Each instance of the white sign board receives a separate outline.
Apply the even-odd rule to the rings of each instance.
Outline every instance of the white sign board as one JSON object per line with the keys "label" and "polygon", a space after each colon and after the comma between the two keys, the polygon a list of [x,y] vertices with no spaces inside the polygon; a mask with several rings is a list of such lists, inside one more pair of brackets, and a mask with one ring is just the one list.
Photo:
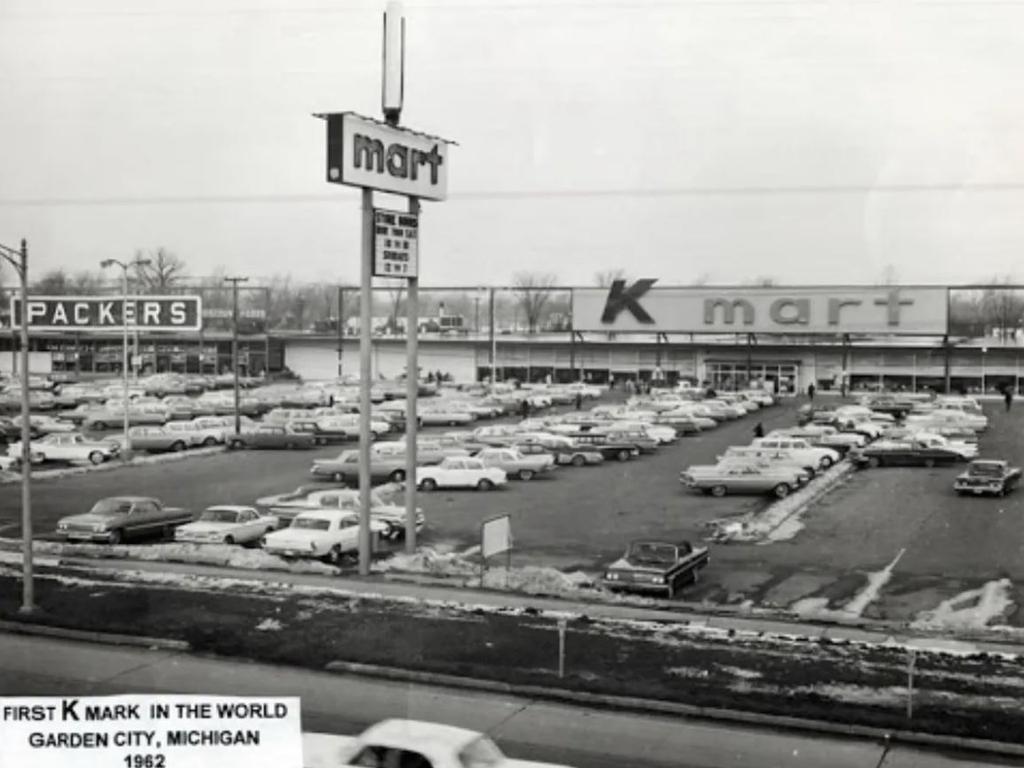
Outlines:
{"label": "white sign board", "polygon": [[948,302],[947,289],[939,287],[846,287],[694,288],[656,287],[654,279],[630,281],[617,280],[610,288],[573,289],[573,330],[651,333],[786,333],[790,334],[839,333],[942,335],[947,333]]}
{"label": "white sign board", "polygon": [[183,695],[126,695],[122,696],[0,698],[0,766],[32,766],[36,768],[76,768],[83,765],[119,768],[207,768],[219,765],[272,765],[281,768],[299,768],[303,765],[299,698],[272,698]]}
{"label": "white sign board", "polygon": [[448,147],[445,140],[381,123],[349,113],[327,114],[328,134],[327,181],[433,200],[444,200],[447,193]]}
{"label": "white sign board", "polygon": [[485,560],[490,557],[511,550],[513,545],[512,540],[510,517],[506,515],[485,521],[482,527],[482,543],[481,554]]}
{"label": "white sign board", "polygon": [[418,215],[380,209],[374,209],[373,276],[385,277],[414,278],[418,277]]}

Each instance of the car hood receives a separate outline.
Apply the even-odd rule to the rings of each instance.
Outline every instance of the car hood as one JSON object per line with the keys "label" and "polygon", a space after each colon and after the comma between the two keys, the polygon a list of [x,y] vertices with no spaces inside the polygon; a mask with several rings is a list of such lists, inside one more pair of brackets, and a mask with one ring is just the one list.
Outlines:
{"label": "car hood", "polygon": [[647,573],[658,574],[663,573],[668,570],[668,566],[656,564],[643,563],[643,564],[621,557],[606,567],[606,570],[626,571],[636,573]]}
{"label": "car hood", "polygon": [[111,516],[95,515],[88,513],[87,513],[60,518],[59,523],[71,523],[91,525],[100,524],[106,524],[119,519],[122,516]]}

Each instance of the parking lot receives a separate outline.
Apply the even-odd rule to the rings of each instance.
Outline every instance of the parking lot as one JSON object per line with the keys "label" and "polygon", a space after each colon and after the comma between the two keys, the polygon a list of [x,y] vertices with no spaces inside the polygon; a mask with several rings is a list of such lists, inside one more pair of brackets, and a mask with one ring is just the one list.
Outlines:
{"label": "parking lot", "polygon": [[[772,606],[821,617],[870,617],[909,622],[959,596],[936,620],[972,622],[987,612],[1013,624],[1024,624],[1024,616],[1006,603],[1022,604],[1014,583],[1024,580],[1024,532],[1018,520],[1024,511],[1024,494],[998,499],[956,497],[950,484],[962,465],[946,468],[884,468],[857,472],[806,510],[801,519],[804,528],[792,539],[758,544],[712,544],[712,561],[699,583],[685,591],[684,599],[717,604]],[[429,524],[421,540],[429,546],[460,550],[478,544],[481,521],[503,513],[511,516],[515,544],[514,565],[539,564],[596,574],[634,538],[703,540],[707,521],[764,510],[771,502],[763,496],[712,498],[686,491],[679,483],[679,471],[693,463],[710,463],[730,445],[748,443],[759,419],[767,430],[795,423],[798,401],[791,400],[628,462],[581,468],[563,467],[530,482],[514,481],[497,492],[439,491],[418,495]],[[346,446],[331,446],[309,451],[253,451],[233,452],[167,464],[106,471],[37,483],[34,492],[34,515],[37,534],[51,533],[60,517],[82,511],[102,496],[141,493],[196,511],[216,503],[245,503],[311,483],[308,472],[312,459],[333,456]],[[1024,417],[1017,411],[1004,417],[1001,407],[985,406],[993,426],[981,436],[982,456],[1015,459],[1019,454]],[[19,495],[10,491],[0,496],[0,536],[18,535]]]}

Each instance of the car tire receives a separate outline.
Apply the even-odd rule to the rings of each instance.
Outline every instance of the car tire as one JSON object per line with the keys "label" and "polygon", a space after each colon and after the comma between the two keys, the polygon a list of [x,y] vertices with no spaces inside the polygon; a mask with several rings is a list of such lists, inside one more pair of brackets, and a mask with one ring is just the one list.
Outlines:
{"label": "car tire", "polygon": [[481,478],[478,482],[476,486],[477,490],[484,491],[488,491],[492,490],[496,487],[493,482],[486,478]]}
{"label": "car tire", "polygon": [[406,477],[406,472],[400,469],[396,469],[390,474],[389,478],[391,482],[399,483],[404,481]]}
{"label": "car tire", "polygon": [[727,493],[727,488],[722,485],[716,485],[711,488],[710,492],[712,496],[720,498],[725,496]]}
{"label": "car tire", "polygon": [[869,468],[879,468],[882,464],[881,458],[876,456],[872,456],[867,459],[867,464]]}
{"label": "car tire", "polygon": [[531,480],[534,476],[534,471],[529,469],[519,470],[518,475],[519,479],[525,481]]}
{"label": "car tire", "polygon": [[245,445],[244,441],[239,440],[235,439],[236,440],[231,440],[228,444],[229,449],[237,450],[244,449]]}
{"label": "car tire", "polygon": [[124,542],[124,535],[122,529],[116,529],[111,531],[109,535],[109,543],[112,545],[118,545]]}
{"label": "car tire", "polygon": [[186,446],[184,442],[179,440],[173,443],[170,448],[172,452],[180,452],[185,450]]}
{"label": "car tire", "polygon": [[217,443],[216,437],[210,436],[203,440],[202,445],[205,447],[211,447]]}
{"label": "car tire", "polygon": [[92,451],[88,457],[89,462],[94,465],[98,465],[104,462],[105,458],[102,452],[98,451]]}
{"label": "car tire", "polygon": [[576,455],[572,457],[570,464],[575,467],[583,467],[586,463],[585,457],[581,455]]}
{"label": "car tire", "polygon": [[822,469],[826,470],[832,467],[834,463],[833,459],[829,456],[825,456],[820,460],[819,465]]}
{"label": "car tire", "polygon": [[343,556],[339,545],[335,545],[327,554],[326,557],[327,561],[332,565],[336,566],[340,565]]}
{"label": "car tire", "polygon": [[790,491],[790,486],[785,483],[780,483],[774,487],[773,492],[777,499],[782,499],[789,495]]}
{"label": "car tire", "polygon": [[235,540],[233,536],[229,535],[224,538],[224,542],[223,543],[227,545],[233,545],[235,544]]}
{"label": "car tire", "polygon": [[425,478],[420,482],[419,486],[420,490],[424,491],[429,492],[436,490],[438,486],[436,481],[432,478]]}
{"label": "car tire", "polygon": [[294,443],[290,442],[286,442],[284,445],[284,449],[288,450],[292,450],[296,447]]}
{"label": "car tire", "polygon": [[616,457],[620,462],[624,462],[629,460],[631,453],[628,449],[622,449],[617,452]]}

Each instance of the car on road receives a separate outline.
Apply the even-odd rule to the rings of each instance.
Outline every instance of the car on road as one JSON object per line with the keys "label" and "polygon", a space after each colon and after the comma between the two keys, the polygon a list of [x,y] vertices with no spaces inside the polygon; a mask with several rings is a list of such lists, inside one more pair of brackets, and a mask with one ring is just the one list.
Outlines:
{"label": "car on road", "polygon": [[131,496],[116,496],[98,500],[87,513],[64,517],[59,520],[56,531],[57,535],[70,541],[84,541],[117,544],[130,540],[156,535],[169,538],[177,526],[192,522],[193,515],[186,509],[164,506],[160,500],[151,497]]}
{"label": "car on road", "polygon": [[474,458],[479,459],[486,467],[495,467],[504,471],[508,477],[523,480],[529,480],[538,475],[552,470],[555,466],[554,457],[550,454],[525,454],[512,448],[485,448],[476,453]]}
{"label": "car on road", "polygon": [[[360,493],[358,489],[337,488],[313,490],[304,494],[295,494],[295,498],[284,500],[268,505],[268,510],[284,520],[289,521],[302,512],[324,509],[333,509],[358,513],[360,509]],[[386,526],[382,534],[384,538],[397,540],[405,535],[405,504],[396,504],[389,500],[383,492],[378,489],[370,489],[370,514],[372,519]],[[421,531],[425,524],[425,517],[422,509],[417,507],[415,514],[415,526],[417,531]]]}
{"label": "car on road", "polygon": [[979,495],[988,494],[1002,496],[1013,490],[1020,483],[1022,472],[1021,468],[1010,466],[1008,462],[1003,460],[977,459],[969,464],[967,469],[956,478],[953,485],[955,492],[959,495]]}
{"label": "car on road", "polygon": [[237,435],[231,434],[227,440],[228,447],[235,449],[245,448],[258,449],[310,449],[314,447],[313,436],[308,433],[296,432],[291,430],[284,425],[261,425],[250,431],[243,432]]}
{"label": "car on road", "polygon": [[800,486],[798,470],[792,466],[727,460],[715,465],[692,465],[680,473],[680,482],[688,487],[716,497],[723,497],[729,494],[772,494],[778,498],[784,498]]}
{"label": "car on road", "polygon": [[259,541],[265,535],[271,533],[280,527],[279,517],[272,515],[263,515],[254,507],[231,505],[218,505],[210,507],[203,511],[197,520],[177,527],[174,534],[175,541],[197,543],[245,544]]}
{"label": "car on road", "polygon": [[671,542],[643,540],[630,542],[623,556],[607,567],[600,583],[609,590],[663,594],[669,598],[674,597],[678,589],[685,584],[696,582],[700,569],[706,567],[710,560],[708,547],[694,547],[689,541]]}
{"label": "car on road", "polygon": [[[328,509],[300,512],[288,527],[265,535],[261,541],[263,549],[268,553],[287,558],[309,558],[325,560],[333,564],[340,564],[346,553],[358,551],[359,531],[359,515],[351,512]],[[386,526],[371,519],[371,532],[383,533]]]}
{"label": "car on road", "polygon": [[304,762],[305,768],[338,768],[342,766],[370,766],[374,768],[568,768],[568,766],[507,758],[488,736],[478,732],[432,722],[392,719],[372,725],[355,738],[328,734],[303,734],[304,753],[313,754],[312,762]]}
{"label": "car on road", "polygon": [[[109,441],[90,440],[80,433],[54,433],[39,439],[30,441],[30,455],[32,463],[39,463],[44,461],[85,462],[95,465],[101,464],[117,455],[119,450]],[[11,456],[19,456],[21,452],[21,441],[8,444],[7,454]]]}
{"label": "car on road", "polygon": [[851,449],[847,456],[858,466],[878,467],[883,466],[916,466],[933,467],[939,465],[949,465],[963,460],[961,454],[948,448],[932,446],[915,440],[892,440],[884,439],[860,448]]}
{"label": "car on road", "polygon": [[508,479],[506,472],[499,468],[485,465],[481,460],[471,457],[448,457],[439,464],[417,468],[416,480],[419,490],[430,491],[440,488],[474,488],[478,490],[492,490],[506,484]]}

